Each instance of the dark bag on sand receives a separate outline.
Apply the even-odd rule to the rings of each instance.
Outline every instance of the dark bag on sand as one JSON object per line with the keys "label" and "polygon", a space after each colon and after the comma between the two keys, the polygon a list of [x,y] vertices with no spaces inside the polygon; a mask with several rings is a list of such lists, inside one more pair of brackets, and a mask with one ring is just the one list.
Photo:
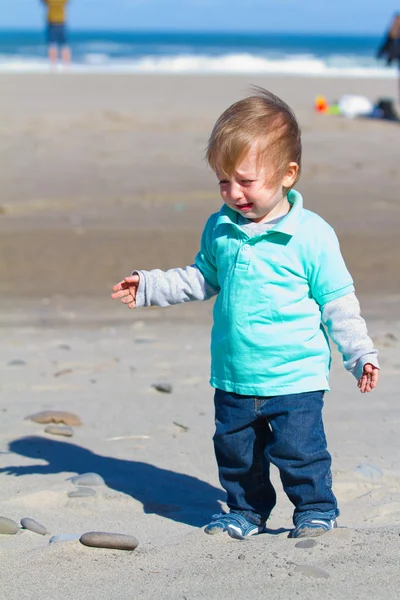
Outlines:
{"label": "dark bag on sand", "polygon": [[399,120],[399,118],[394,107],[393,100],[389,99],[381,98],[377,103],[375,107],[380,113],[380,118],[388,120],[397,121]]}

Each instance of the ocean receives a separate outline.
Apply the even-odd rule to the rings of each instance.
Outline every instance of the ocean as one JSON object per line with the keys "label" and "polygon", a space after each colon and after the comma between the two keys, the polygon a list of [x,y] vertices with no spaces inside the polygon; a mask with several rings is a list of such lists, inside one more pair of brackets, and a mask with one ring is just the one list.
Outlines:
{"label": "ocean", "polygon": [[[72,31],[69,36],[73,57],[73,63],[69,70],[77,72],[154,73],[230,74],[238,73],[271,74],[278,75],[293,74],[306,76],[379,77],[396,77],[396,68],[387,68],[383,61],[376,60],[376,51],[382,41],[381,37],[354,35],[334,35],[259,33],[251,34],[219,33],[197,33],[90,31]],[[31,31],[3,30],[0,34],[0,72],[44,72],[49,69],[46,56],[45,32]]]}

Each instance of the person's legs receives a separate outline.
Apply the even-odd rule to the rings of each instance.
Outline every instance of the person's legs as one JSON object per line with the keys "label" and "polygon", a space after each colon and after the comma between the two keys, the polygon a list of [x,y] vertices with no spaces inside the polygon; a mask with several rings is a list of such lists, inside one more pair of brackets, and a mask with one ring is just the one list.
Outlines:
{"label": "person's legs", "polygon": [[68,66],[71,61],[71,51],[68,43],[66,25],[64,23],[59,25],[59,32],[58,36],[59,44],[61,48],[61,56],[64,66]]}
{"label": "person's legs", "polygon": [[71,60],[71,51],[69,46],[63,46],[61,52],[62,61],[65,66],[67,66],[70,64]]}
{"label": "person's legs", "polygon": [[331,459],[327,447],[322,418],[323,392],[313,392],[289,395],[267,399],[263,405],[262,411],[268,419],[272,430],[272,435],[266,449],[267,459],[279,469],[284,490],[295,507],[293,518],[295,527],[306,521],[322,519],[330,522],[335,520],[339,513],[336,500],[332,490]]}
{"label": "person's legs", "polygon": [[271,431],[265,418],[258,419],[256,412],[257,398],[216,390],[215,395],[215,415],[216,431],[213,439],[221,485],[227,491],[227,503],[231,512],[240,514],[253,524],[259,526],[263,526],[276,502],[276,494],[269,478],[269,463],[266,457],[265,449],[271,435]]}
{"label": "person's legs", "polygon": [[55,66],[58,61],[58,47],[57,30],[57,26],[52,23],[47,23],[47,32],[48,54],[48,58],[51,66]]}
{"label": "person's legs", "polygon": [[52,66],[56,66],[58,62],[58,46],[53,44],[48,46],[48,57],[49,61]]}
{"label": "person's legs", "polygon": [[66,27],[64,23],[48,23],[48,55],[50,63],[54,66],[58,63],[59,55],[61,55],[62,62],[67,67],[71,61],[71,51],[67,39]]}

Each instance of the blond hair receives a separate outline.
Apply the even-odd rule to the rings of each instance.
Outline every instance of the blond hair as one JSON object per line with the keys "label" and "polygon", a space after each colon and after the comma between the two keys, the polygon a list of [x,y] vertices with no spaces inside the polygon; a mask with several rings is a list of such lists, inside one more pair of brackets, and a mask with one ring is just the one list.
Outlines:
{"label": "blond hair", "polygon": [[252,87],[253,95],[237,102],[224,111],[215,124],[208,142],[206,154],[206,159],[211,168],[221,176],[231,177],[238,165],[248,154],[252,145],[256,143],[257,153],[257,167],[266,166],[270,169],[272,164],[274,173],[267,179],[273,184],[279,184],[286,172],[290,162],[296,162],[299,167],[296,182],[299,178],[301,166],[301,132],[296,118],[291,108],[280,98],[268,91],[260,87]]}

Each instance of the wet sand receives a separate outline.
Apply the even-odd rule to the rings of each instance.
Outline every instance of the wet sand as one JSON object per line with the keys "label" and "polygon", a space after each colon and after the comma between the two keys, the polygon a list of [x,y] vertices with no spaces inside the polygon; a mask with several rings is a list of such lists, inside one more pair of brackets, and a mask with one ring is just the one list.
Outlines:
{"label": "wet sand", "polygon": [[1,227],[0,246],[0,290],[4,300],[51,298],[59,294],[71,300],[78,295],[98,302],[113,282],[134,268],[166,268],[191,263],[197,250],[200,232],[209,214],[221,206],[215,179],[203,160],[208,133],[221,110],[246,93],[252,84],[262,85],[282,96],[294,107],[303,130],[304,156],[303,174],[297,188],[303,193],[306,207],[321,214],[336,230],[360,295],[393,294],[399,290],[400,254],[398,187],[398,126],[391,123],[348,119],[317,114],[313,110],[314,97],[321,92],[332,102],[345,93],[365,94],[373,100],[383,96],[395,96],[395,81],[300,78],[153,76],[5,76],[1,77],[2,93],[0,108],[3,120],[0,142]]}

